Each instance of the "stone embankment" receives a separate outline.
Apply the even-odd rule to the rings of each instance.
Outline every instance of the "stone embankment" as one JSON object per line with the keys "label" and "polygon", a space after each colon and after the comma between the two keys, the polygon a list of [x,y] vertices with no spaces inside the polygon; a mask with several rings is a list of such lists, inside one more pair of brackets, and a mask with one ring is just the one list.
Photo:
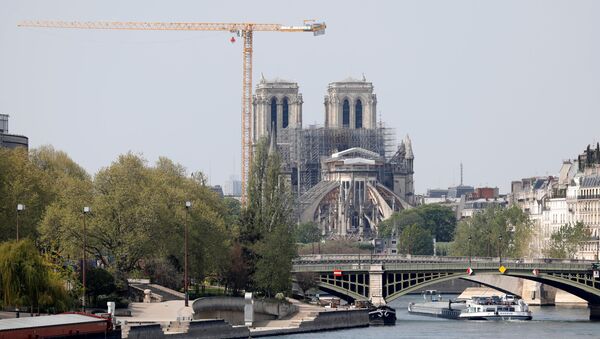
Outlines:
{"label": "stone embankment", "polygon": [[[248,327],[241,325],[233,325],[222,319],[204,319],[191,321],[179,316],[184,308],[180,305],[170,304],[175,302],[148,304],[138,304],[147,308],[147,312],[132,312],[137,316],[130,319],[123,328],[123,338],[146,338],[150,339],[169,338],[175,339],[184,338],[243,338],[323,331],[357,327],[365,327],[369,325],[368,313],[367,309],[328,309],[321,307],[302,303],[291,299],[289,304],[282,304],[278,306],[274,303],[255,303],[255,307],[266,314],[270,313],[274,320],[259,320],[254,323],[254,327]],[[200,310],[215,306],[220,302],[213,298],[198,304],[194,303],[194,310]],[[239,301],[230,299],[221,303],[220,308],[238,309]],[[163,313],[161,322],[157,313]],[[177,316],[178,321],[171,321]]]}
{"label": "stone embankment", "polygon": [[161,339],[165,338],[180,339],[239,338],[253,338],[278,335],[325,331],[358,327],[367,327],[369,323],[368,310],[331,310],[317,313],[313,319],[308,319],[297,322],[293,321],[286,322],[282,320],[277,327],[270,326],[251,328],[244,326],[233,326],[221,319],[194,320],[190,322],[180,324],[182,331],[170,331],[159,324],[151,324],[133,325],[123,332],[123,338],[136,339]]}

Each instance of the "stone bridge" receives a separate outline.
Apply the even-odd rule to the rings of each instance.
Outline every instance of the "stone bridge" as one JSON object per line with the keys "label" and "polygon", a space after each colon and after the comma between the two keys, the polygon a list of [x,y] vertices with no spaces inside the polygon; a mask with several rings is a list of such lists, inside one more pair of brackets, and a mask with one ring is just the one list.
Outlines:
{"label": "stone bridge", "polygon": [[430,285],[447,280],[480,275],[502,275],[526,279],[549,285],[573,294],[587,301],[590,307],[590,319],[600,320],[600,278],[594,278],[593,261],[550,259],[522,259],[476,258],[397,255],[304,255],[293,260],[293,273],[310,272],[315,274],[320,289],[331,293],[347,300],[370,300],[376,304],[390,302],[405,294],[418,291]]}

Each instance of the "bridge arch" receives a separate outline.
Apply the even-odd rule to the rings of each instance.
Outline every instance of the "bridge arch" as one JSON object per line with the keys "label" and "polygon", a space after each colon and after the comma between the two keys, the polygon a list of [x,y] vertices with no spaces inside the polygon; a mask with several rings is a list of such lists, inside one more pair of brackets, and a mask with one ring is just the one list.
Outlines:
{"label": "bridge arch", "polygon": [[[464,258],[405,256],[400,255],[390,256],[377,256],[375,260],[371,258],[367,261],[358,256],[349,255],[307,256],[294,262],[294,272],[307,271],[317,273],[319,288],[328,289],[351,299],[364,299],[392,301],[403,295],[443,281],[469,277],[466,271],[467,267],[472,267],[474,275],[500,275],[536,281],[571,293],[587,301],[591,310],[591,319],[600,319],[600,278],[594,278],[591,262],[558,260],[554,261],[534,260],[520,261],[509,259],[502,262],[506,269],[502,274],[499,270],[500,262],[491,258],[475,258],[471,264]],[[343,272],[338,276],[334,276],[333,270]],[[363,276],[359,280],[358,275]]]}
{"label": "bridge arch", "polygon": [[[600,304],[600,281],[595,281],[590,274],[573,274],[569,277],[557,276],[553,274],[541,273],[537,277],[533,273],[515,272],[508,272],[504,274],[492,270],[474,273],[478,275],[503,275],[535,281],[560,289],[577,296],[587,301],[591,304]],[[390,275],[396,273],[384,273],[388,276],[384,279],[383,290],[383,296],[388,303],[403,295],[423,289],[425,287],[444,281],[469,277],[468,273],[450,273],[428,272],[422,272],[420,273],[415,273],[415,279],[397,281],[391,282],[387,281]],[[491,288],[503,289],[500,287],[490,285]]]}

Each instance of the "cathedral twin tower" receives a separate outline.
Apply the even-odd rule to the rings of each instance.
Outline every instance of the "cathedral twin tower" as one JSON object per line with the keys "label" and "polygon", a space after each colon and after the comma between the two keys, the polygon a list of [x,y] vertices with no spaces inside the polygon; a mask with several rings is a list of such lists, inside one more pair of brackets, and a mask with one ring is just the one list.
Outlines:
{"label": "cathedral twin tower", "polygon": [[[279,132],[286,129],[302,128],[302,106],[303,100],[297,83],[278,79],[269,82],[263,77],[257,86],[253,100],[253,141],[255,142],[262,137],[268,135],[270,130],[274,128]],[[376,127],[376,106],[377,102],[372,83],[363,78],[363,80],[349,79],[339,82],[330,83],[325,98],[325,115],[324,128],[372,129]]]}
{"label": "cathedral twin tower", "polygon": [[394,213],[411,206],[414,202],[413,159],[412,144],[408,136],[398,145],[394,144],[392,132],[378,123],[376,117],[377,100],[371,81],[352,79],[330,83],[324,100],[325,110],[324,126],[302,129],[302,96],[297,83],[278,79],[269,82],[263,77],[257,86],[253,100],[252,138],[255,145],[262,137],[268,137],[282,159],[280,175],[288,184],[297,199],[296,210],[300,222],[314,222],[319,225],[323,234],[333,237],[376,237],[378,233],[377,224]]}

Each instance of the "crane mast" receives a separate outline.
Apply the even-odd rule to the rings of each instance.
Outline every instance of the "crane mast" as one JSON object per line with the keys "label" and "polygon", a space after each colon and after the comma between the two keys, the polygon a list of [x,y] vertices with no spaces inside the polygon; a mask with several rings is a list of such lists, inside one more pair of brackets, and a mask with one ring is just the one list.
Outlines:
{"label": "crane mast", "polygon": [[148,22],[90,21],[86,22],[72,21],[55,21],[44,20],[40,21],[22,21],[17,25],[20,27],[62,28],[79,29],[135,30],[212,31],[224,31],[240,34],[243,38],[242,100],[241,123],[241,172],[242,194],[242,206],[247,204],[247,187],[249,171],[252,158],[252,71],[253,31],[290,32],[312,32],[315,36],[324,34],[326,27],[325,23],[316,22],[312,20],[305,20],[302,26],[286,26],[278,24],[234,23],[173,22]]}

